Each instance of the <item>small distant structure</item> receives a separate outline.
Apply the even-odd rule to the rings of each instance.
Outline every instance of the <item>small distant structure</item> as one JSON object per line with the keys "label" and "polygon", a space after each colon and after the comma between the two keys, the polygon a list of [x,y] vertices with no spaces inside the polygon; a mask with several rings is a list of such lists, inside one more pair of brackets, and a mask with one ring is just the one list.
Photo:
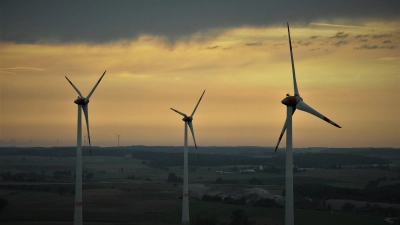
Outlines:
{"label": "small distant structure", "polygon": [[236,172],[222,171],[215,171],[216,173],[225,174],[232,174]]}
{"label": "small distant structure", "polygon": [[12,138],[14,139],[10,139],[10,147],[14,147],[14,148],[18,145],[15,143],[17,143],[16,139]]}
{"label": "small distant structure", "polygon": [[255,173],[255,170],[253,169],[247,169],[243,170],[240,170],[239,173]]}
{"label": "small distant structure", "polygon": [[314,171],[317,169],[313,168],[298,168],[298,171],[306,172],[307,171]]}
{"label": "small distant structure", "polygon": [[120,134],[116,134],[118,138],[118,143],[117,147],[121,146],[120,145]]}
{"label": "small distant structure", "polygon": [[264,168],[261,164],[258,169],[261,171],[265,170],[264,169]]}

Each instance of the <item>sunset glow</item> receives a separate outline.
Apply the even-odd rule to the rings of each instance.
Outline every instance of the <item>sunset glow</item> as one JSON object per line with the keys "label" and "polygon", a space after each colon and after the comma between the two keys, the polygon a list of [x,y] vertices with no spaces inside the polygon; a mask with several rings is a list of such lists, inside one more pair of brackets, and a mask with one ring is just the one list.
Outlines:
{"label": "sunset glow", "polygon": [[[196,140],[199,146],[233,146],[237,145],[272,146],[276,144],[285,119],[286,107],[280,103],[287,93],[293,94],[293,86],[286,23],[267,26],[240,26],[218,29],[214,28],[204,30],[172,40],[166,36],[144,33],[135,38],[101,42],[64,42],[56,40],[31,43],[0,41],[1,79],[1,146],[8,146],[9,139],[16,138],[19,146],[29,146],[29,139],[36,146],[55,146],[57,138],[62,146],[72,146],[76,144],[76,93],[63,76],[68,77],[79,89],[85,97],[102,73],[108,70],[90,101],[90,127],[93,146],[116,146],[116,133],[120,134],[121,145],[182,145],[183,123],[176,113],[171,112],[170,107],[190,113],[203,90],[207,90],[194,118]],[[400,53],[400,21],[339,20],[313,21],[306,24],[299,21],[290,21],[294,57],[299,91],[305,102],[344,128],[338,129],[304,112],[296,112],[293,119],[294,147],[324,146],[329,147],[400,147]]]}

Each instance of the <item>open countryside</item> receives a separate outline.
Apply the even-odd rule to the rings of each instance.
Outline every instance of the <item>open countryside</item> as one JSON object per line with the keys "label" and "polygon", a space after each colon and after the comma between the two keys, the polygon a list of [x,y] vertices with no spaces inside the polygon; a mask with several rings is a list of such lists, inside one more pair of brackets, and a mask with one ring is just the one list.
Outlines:
{"label": "open countryside", "polygon": [[[354,149],[306,148],[294,150],[294,188],[295,220],[296,224],[389,224],[400,223],[398,219],[400,211],[400,149],[360,148]],[[154,146],[130,146],[124,147],[93,148],[91,157],[87,146],[83,148],[83,220],[85,224],[180,224],[182,204],[182,188],[183,160],[182,147]],[[203,147],[197,151],[192,146],[189,150],[189,196],[191,224],[204,224],[204,221],[214,221],[214,224],[230,224],[235,214],[244,216],[253,224],[284,224],[285,156],[284,150],[273,153],[273,148],[251,147]],[[71,224],[73,219],[75,180],[75,161],[76,147],[24,148],[1,147],[0,152],[1,157],[0,172],[1,209],[0,214],[1,224]]]}

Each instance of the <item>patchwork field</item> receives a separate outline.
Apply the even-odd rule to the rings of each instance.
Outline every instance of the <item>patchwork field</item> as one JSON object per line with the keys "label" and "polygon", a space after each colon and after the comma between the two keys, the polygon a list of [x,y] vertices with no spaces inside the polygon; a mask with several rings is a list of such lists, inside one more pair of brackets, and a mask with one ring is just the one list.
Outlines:
{"label": "patchwork field", "polygon": [[[130,157],[117,157],[96,156],[83,158],[84,179],[83,183],[83,217],[86,224],[180,224],[182,185],[166,182],[169,173],[174,173],[178,176],[182,176],[183,171],[182,167],[171,167],[160,169],[149,167],[146,161],[134,159]],[[2,225],[15,224],[23,225],[48,224],[62,225],[71,223],[73,219],[75,168],[74,158],[68,157],[36,157],[7,156],[1,158],[0,173],[23,173],[33,172],[46,176],[45,181],[39,182],[22,182],[0,181],[0,198],[5,198],[9,204],[0,212],[0,221]],[[235,180],[240,184],[223,184],[232,186],[237,185],[244,187],[258,187],[266,190],[275,195],[281,195],[284,188],[284,174],[261,172],[248,174],[230,173],[216,173],[216,171],[228,171],[229,167],[214,167],[192,167],[189,176],[189,183],[196,184],[216,185],[216,179]],[[387,177],[389,183],[391,177],[398,177],[398,172],[389,171],[378,169],[363,169],[345,168],[343,169],[322,169],[305,172],[295,173],[294,183],[323,183],[335,186],[362,188],[371,180]],[[268,224],[277,225],[284,224],[284,208],[260,207],[249,205],[237,205],[220,202],[207,202],[194,199],[190,199],[190,212],[191,216],[217,215],[220,221],[229,221],[230,216],[235,209],[243,209],[249,217],[258,224]],[[344,224],[387,225],[386,216],[361,213],[335,211],[295,210],[295,216],[296,224],[305,224],[309,225],[318,224]],[[72,171],[70,176],[55,178],[55,171]],[[248,184],[254,176],[262,182],[256,185]],[[243,168],[249,165],[236,165]],[[89,174],[93,174],[91,178],[85,177]]]}

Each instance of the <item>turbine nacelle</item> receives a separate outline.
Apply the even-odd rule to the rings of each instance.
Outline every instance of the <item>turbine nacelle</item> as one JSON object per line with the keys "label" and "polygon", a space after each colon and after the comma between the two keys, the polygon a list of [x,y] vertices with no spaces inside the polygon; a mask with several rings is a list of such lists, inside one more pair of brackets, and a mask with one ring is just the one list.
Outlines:
{"label": "turbine nacelle", "polygon": [[185,122],[192,122],[193,118],[194,117],[189,117],[185,116],[182,120]]}
{"label": "turbine nacelle", "polygon": [[287,95],[287,97],[282,100],[281,103],[288,106],[296,106],[298,102],[303,101],[303,99],[299,96],[293,96]]}
{"label": "turbine nacelle", "polygon": [[89,103],[89,99],[78,97],[74,102],[75,104],[82,105],[87,105]]}

